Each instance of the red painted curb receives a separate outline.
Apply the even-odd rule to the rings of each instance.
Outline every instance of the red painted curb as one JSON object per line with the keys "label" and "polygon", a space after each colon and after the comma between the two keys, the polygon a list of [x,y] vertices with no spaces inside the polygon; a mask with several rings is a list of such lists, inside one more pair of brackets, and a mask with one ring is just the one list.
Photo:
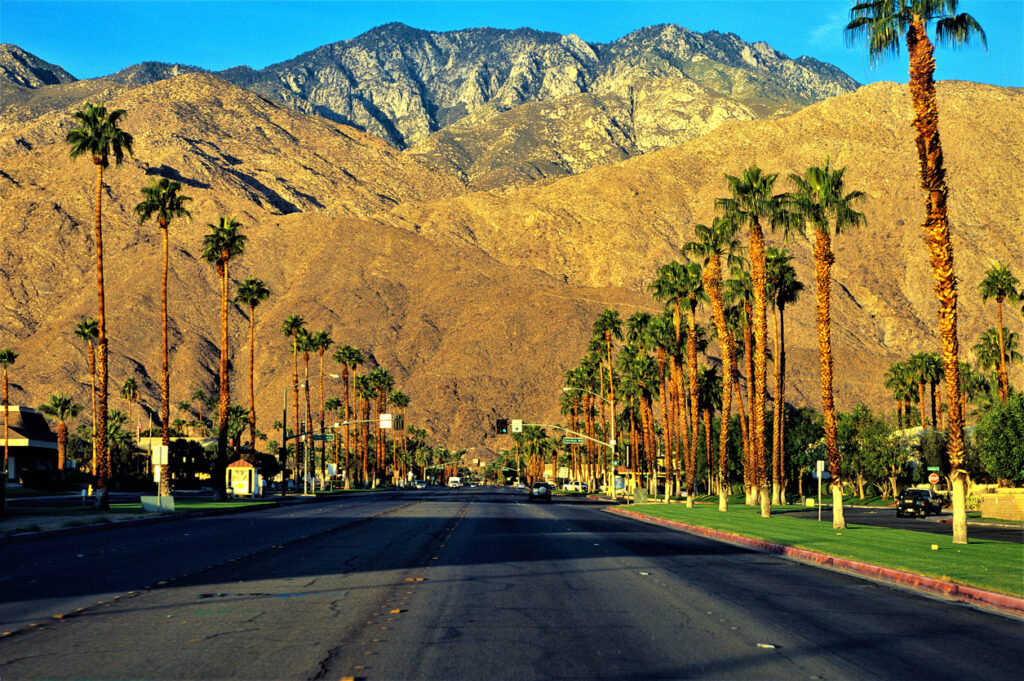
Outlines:
{"label": "red painted curb", "polygon": [[624,509],[608,507],[604,510],[637,519],[649,523],[680,530],[712,539],[798,560],[802,562],[859,574],[908,587],[931,594],[976,605],[985,605],[1009,611],[1017,616],[1024,616],[1024,598],[955,583],[901,570],[879,566],[806,549],[802,549],[748,537],[737,534],[655,517]]}

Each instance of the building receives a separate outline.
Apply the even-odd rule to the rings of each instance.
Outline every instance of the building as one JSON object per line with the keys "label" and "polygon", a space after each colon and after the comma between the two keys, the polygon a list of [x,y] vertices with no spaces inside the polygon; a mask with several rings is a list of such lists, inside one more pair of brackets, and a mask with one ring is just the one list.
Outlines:
{"label": "building", "polygon": [[[18,481],[25,471],[40,470],[57,471],[57,438],[41,412],[27,407],[12,405],[8,408],[8,460],[7,471],[8,481]],[[3,443],[3,424],[0,420],[0,447]],[[0,419],[4,414],[0,406]]]}

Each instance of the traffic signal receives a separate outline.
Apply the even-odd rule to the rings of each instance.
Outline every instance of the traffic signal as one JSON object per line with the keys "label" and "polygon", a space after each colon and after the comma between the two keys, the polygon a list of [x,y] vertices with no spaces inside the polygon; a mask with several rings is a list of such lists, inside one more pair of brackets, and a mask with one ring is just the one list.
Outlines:
{"label": "traffic signal", "polygon": [[509,419],[496,419],[496,432],[499,434],[507,434],[509,431]]}

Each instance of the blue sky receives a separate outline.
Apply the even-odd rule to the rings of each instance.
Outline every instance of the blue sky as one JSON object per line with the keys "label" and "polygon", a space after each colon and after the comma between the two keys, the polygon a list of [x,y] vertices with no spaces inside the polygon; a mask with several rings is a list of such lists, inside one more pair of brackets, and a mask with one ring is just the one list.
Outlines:
{"label": "blue sky", "polygon": [[[0,42],[11,42],[81,78],[103,76],[144,60],[178,62],[216,70],[242,64],[257,68],[282,61],[324,44],[351,38],[375,26],[395,20],[420,28],[440,31],[483,26],[514,28],[523,26],[563,33],[575,33],[589,42],[608,42],[646,25],[672,22],[693,30],[732,32],[749,42],[764,41],[791,57],[805,55],[835,64],[861,83],[883,80],[906,82],[906,57],[904,53],[871,70],[863,44],[846,48],[842,34],[851,0],[701,0],[668,2],[518,1],[472,1],[363,2],[346,0],[292,1],[218,1],[109,0],[97,2],[74,0],[0,0]],[[978,46],[957,50],[938,48],[936,78],[969,80],[1007,86],[1024,87],[1024,3],[1020,0],[960,0],[960,10],[976,17],[988,35],[988,52]]]}

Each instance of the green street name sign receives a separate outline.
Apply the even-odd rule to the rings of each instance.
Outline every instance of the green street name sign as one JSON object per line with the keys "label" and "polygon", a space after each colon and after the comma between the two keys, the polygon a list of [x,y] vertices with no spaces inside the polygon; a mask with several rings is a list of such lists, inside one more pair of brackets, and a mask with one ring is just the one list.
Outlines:
{"label": "green street name sign", "polygon": [[583,438],[575,437],[562,437],[562,443],[571,445],[575,444],[576,445],[583,444]]}
{"label": "green street name sign", "polygon": [[941,470],[940,467],[927,467],[927,470],[930,471],[935,471],[937,472]]}
{"label": "green street name sign", "polygon": [[312,438],[314,442],[315,441],[324,441],[329,442],[334,440],[335,436],[329,433],[330,434],[313,434]]}

